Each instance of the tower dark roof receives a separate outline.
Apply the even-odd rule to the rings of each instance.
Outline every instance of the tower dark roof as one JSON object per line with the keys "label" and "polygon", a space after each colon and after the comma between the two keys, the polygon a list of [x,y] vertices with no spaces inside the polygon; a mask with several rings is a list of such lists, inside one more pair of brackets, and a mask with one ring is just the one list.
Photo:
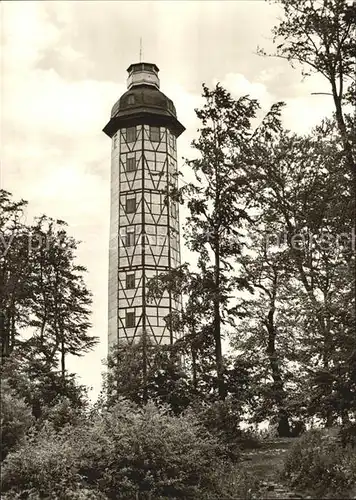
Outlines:
{"label": "tower dark roof", "polygon": [[[112,108],[110,120],[103,130],[109,137],[113,136],[119,128],[132,126],[140,124],[145,124],[159,126],[165,126],[171,129],[174,134],[178,137],[185,129],[183,125],[178,121],[175,107],[172,100],[159,90],[158,69],[156,65],[145,63],[138,63],[130,65],[128,69],[130,79],[134,78],[138,79],[130,82],[128,91],[122,95]],[[144,73],[148,74],[146,83]],[[149,80],[152,76],[152,82]]]}

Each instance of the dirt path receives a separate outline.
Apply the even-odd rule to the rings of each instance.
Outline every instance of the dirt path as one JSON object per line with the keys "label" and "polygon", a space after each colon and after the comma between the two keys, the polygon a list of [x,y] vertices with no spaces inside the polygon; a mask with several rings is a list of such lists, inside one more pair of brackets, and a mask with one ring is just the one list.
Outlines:
{"label": "dirt path", "polygon": [[261,448],[247,451],[243,453],[243,464],[246,470],[262,483],[262,487],[258,499],[305,499],[313,497],[304,495],[299,492],[290,490],[287,486],[283,484],[279,476],[283,466],[284,457],[291,445],[295,442],[296,438],[277,438],[266,440]]}

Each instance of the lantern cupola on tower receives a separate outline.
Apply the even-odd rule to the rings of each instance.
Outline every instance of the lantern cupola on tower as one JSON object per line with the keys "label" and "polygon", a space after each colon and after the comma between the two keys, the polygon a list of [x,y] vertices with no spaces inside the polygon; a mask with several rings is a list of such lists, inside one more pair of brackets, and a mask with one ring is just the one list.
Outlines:
{"label": "lantern cupola on tower", "polygon": [[149,63],[143,63],[139,63],[131,64],[127,70],[129,74],[127,81],[127,88],[130,89],[135,86],[140,85],[148,85],[156,87],[158,90],[160,87],[160,83],[158,75],[159,69],[155,64]]}

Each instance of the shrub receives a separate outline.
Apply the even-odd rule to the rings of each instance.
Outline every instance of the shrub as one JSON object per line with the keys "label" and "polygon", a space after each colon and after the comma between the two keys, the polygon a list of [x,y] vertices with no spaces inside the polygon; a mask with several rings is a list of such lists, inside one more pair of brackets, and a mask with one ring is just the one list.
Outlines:
{"label": "shrub", "polygon": [[67,425],[79,425],[82,420],[85,419],[85,413],[82,408],[78,408],[74,405],[70,399],[64,396],[59,398],[57,404],[53,404],[53,406],[45,407],[43,411],[42,417],[42,421],[50,423],[54,430],[58,431]]}
{"label": "shrub", "polygon": [[76,452],[69,439],[70,431],[65,428],[60,433],[56,433],[50,425],[44,425],[38,433],[34,433],[28,436],[23,444],[16,451],[9,454],[4,462],[2,473],[2,492],[11,491],[15,498],[17,493],[27,493],[26,498],[45,498],[49,496],[54,499],[58,493],[74,487],[78,481],[76,462]]}
{"label": "shrub", "polygon": [[[113,348],[107,360],[108,369],[105,378],[105,385],[109,396],[108,400],[109,406],[115,404],[120,396],[142,406],[146,402],[145,392],[149,400],[159,404],[166,404],[175,415],[179,415],[187,409],[193,398],[194,392],[193,386],[180,361],[180,357],[172,346],[156,346],[149,338],[145,340],[144,346],[142,337],[138,342],[131,345],[120,344]],[[145,383],[142,375],[144,368],[143,347],[145,347],[147,360]]]}
{"label": "shrub", "polygon": [[303,489],[313,491],[316,495],[337,494],[346,494],[356,483],[356,457],[354,451],[350,448],[343,449],[338,443],[337,438],[327,435],[323,430],[311,430],[304,434],[293,446],[287,456],[284,464],[283,477],[293,486]]}
{"label": "shrub", "polygon": [[208,404],[197,404],[194,408],[195,415],[201,424],[212,434],[217,437],[224,447],[227,458],[235,462],[239,460],[241,450],[248,448],[255,448],[260,446],[260,442],[256,435],[249,430],[242,430],[240,427],[241,415],[239,409],[235,407],[233,400],[227,399],[224,401],[218,401]]}
{"label": "shrub", "polygon": [[343,447],[348,446],[348,445],[354,448],[356,448],[356,423],[351,423],[341,428],[340,433],[340,439]]}
{"label": "shrub", "polygon": [[150,403],[142,409],[121,400],[115,407],[96,413],[92,423],[86,422],[80,426],[67,426],[58,433],[49,424],[41,429],[37,435],[27,439],[21,448],[8,456],[3,469],[3,490],[14,495],[27,491],[35,492],[40,498],[63,499],[99,498],[132,500],[136,498],[161,500],[173,498],[200,499],[236,498],[236,495],[247,499],[254,488],[254,483],[221,458],[221,446],[196,419],[192,414],[178,417],[170,415],[166,408],[159,408]]}
{"label": "shrub", "polygon": [[6,380],[9,386],[19,398],[23,398],[26,403],[31,408],[33,416],[36,418],[38,424],[46,420],[49,409],[57,405],[64,398],[68,399],[72,407],[84,412],[88,406],[87,390],[84,386],[77,384],[74,374],[69,374],[63,379],[62,375],[54,366],[49,367],[47,363],[35,356],[15,350],[0,368],[1,378]]}
{"label": "shrub", "polygon": [[1,460],[4,460],[8,453],[18,445],[22,440],[24,436],[33,423],[30,407],[26,404],[24,400],[18,397],[15,393],[8,385],[6,380],[3,380],[1,384],[1,403],[0,407],[1,411],[0,439],[1,445]]}
{"label": "shrub", "polygon": [[25,490],[19,493],[9,492],[2,495],[2,500],[23,500],[24,498],[27,500],[108,500],[105,495],[97,491],[90,490],[86,488],[79,488],[75,489],[67,489],[60,493],[51,496],[51,494],[45,495],[41,495],[34,489],[29,490]]}

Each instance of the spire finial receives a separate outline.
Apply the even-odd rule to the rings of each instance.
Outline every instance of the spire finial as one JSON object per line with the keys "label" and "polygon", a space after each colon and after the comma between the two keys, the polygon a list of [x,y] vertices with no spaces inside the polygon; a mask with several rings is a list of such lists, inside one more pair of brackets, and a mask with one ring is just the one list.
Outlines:
{"label": "spire finial", "polygon": [[140,37],[140,62],[142,62],[142,55],[143,51],[142,46],[142,37]]}

